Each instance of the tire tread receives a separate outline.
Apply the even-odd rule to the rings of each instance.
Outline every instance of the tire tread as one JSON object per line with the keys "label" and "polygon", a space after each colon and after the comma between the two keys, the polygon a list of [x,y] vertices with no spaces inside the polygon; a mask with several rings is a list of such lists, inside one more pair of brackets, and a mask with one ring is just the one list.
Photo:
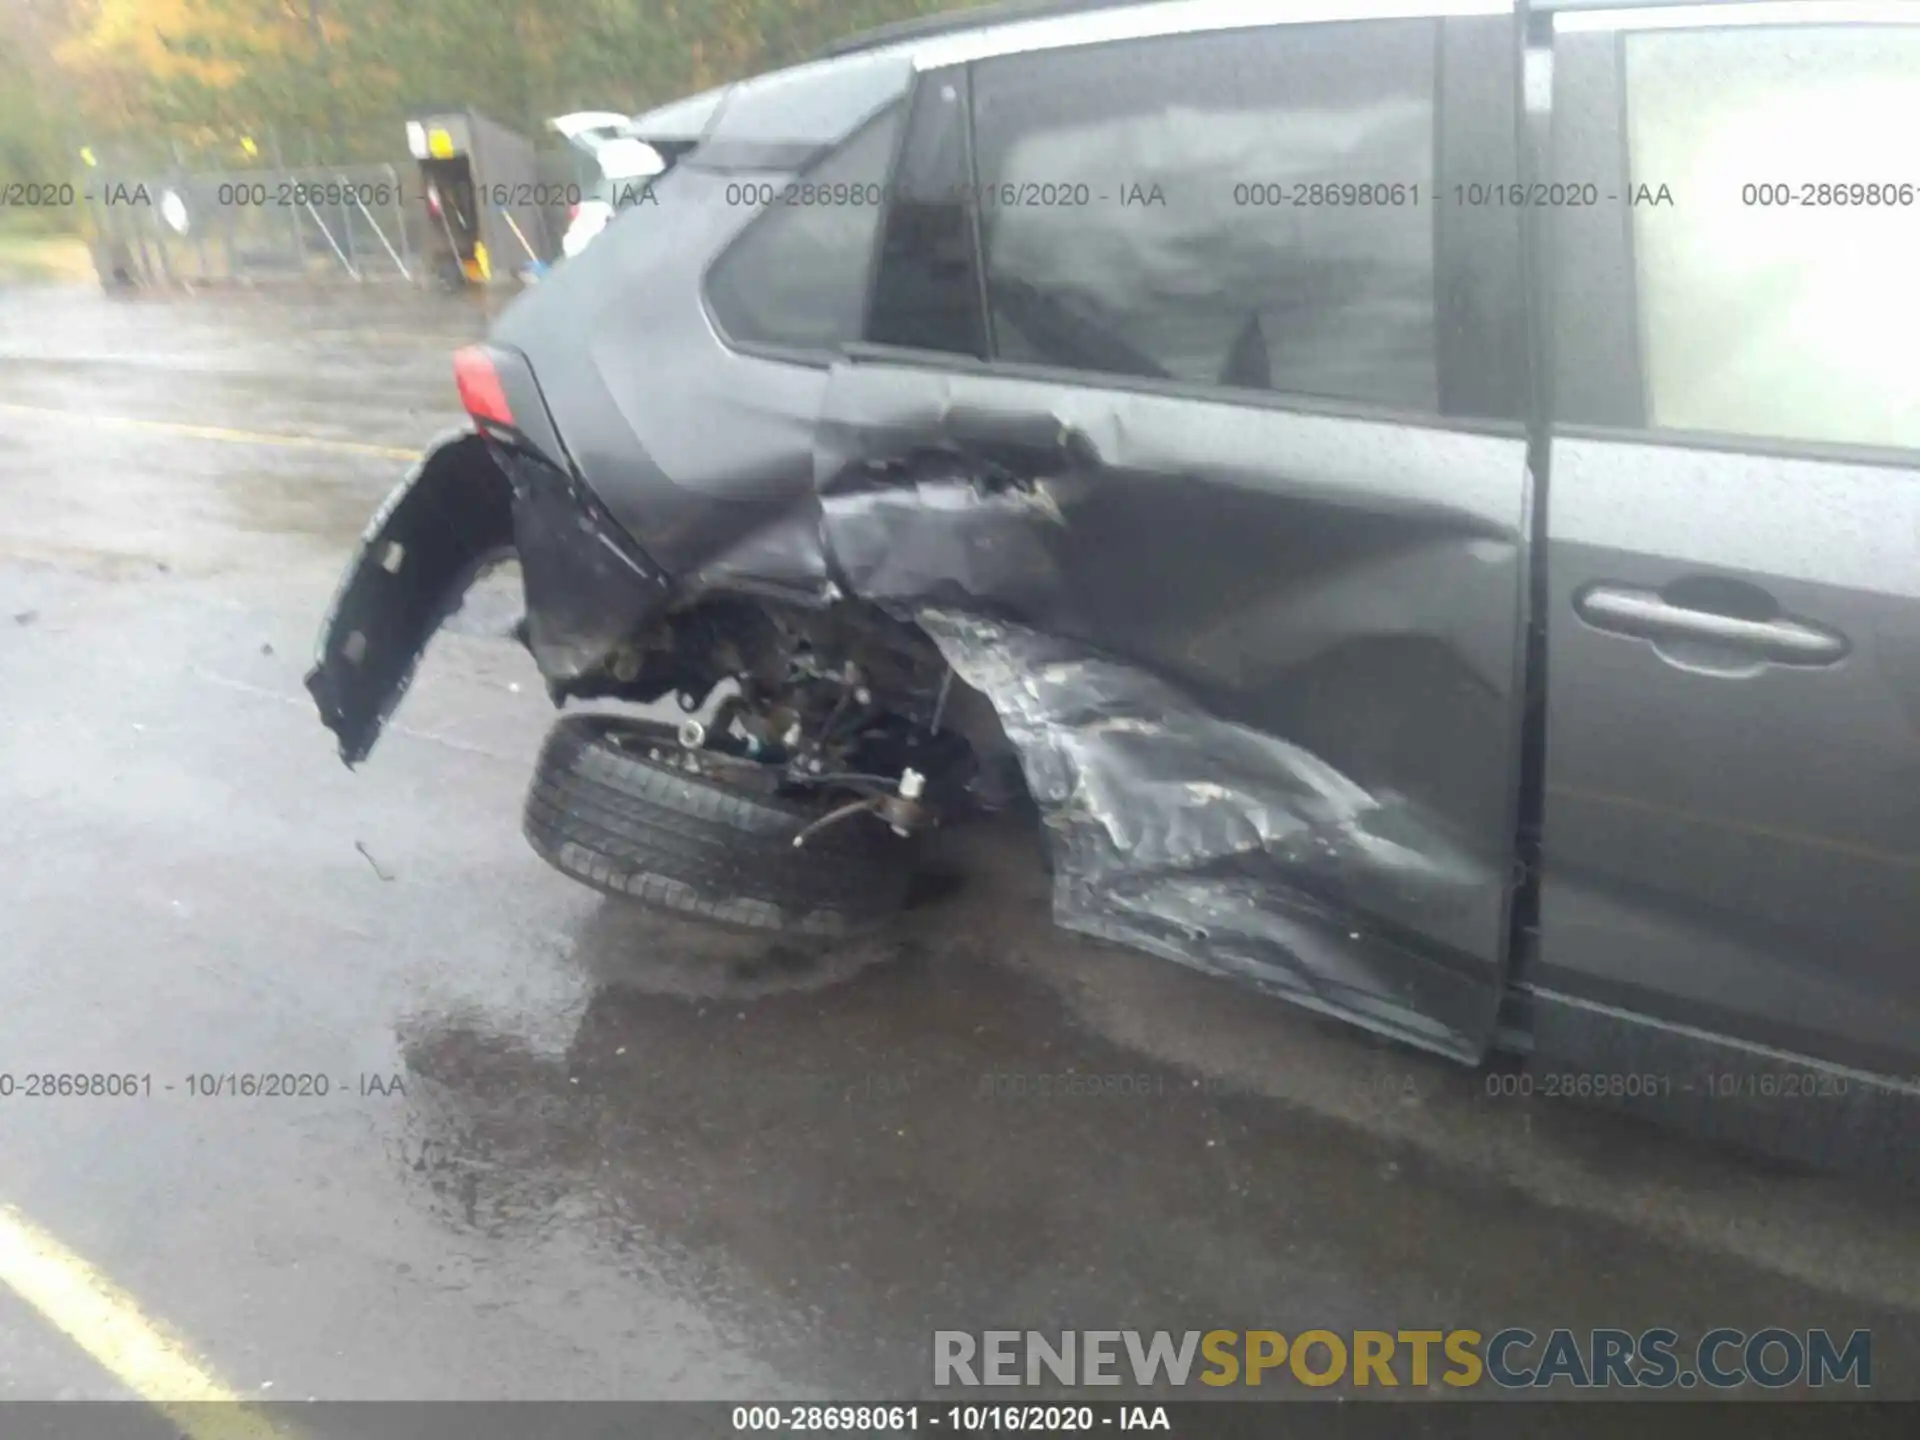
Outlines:
{"label": "tire tread", "polygon": [[[876,819],[857,815],[817,834],[797,849],[792,838],[826,807],[746,792],[710,775],[696,775],[612,743],[615,727],[632,731],[640,723],[602,715],[579,715],[559,719],[543,746],[525,804],[522,831],[536,852],[562,872],[597,889],[661,909],[749,929],[819,935],[842,935],[884,918],[903,906],[911,869],[911,847]],[[661,726],[661,750],[678,754],[670,729]]]}

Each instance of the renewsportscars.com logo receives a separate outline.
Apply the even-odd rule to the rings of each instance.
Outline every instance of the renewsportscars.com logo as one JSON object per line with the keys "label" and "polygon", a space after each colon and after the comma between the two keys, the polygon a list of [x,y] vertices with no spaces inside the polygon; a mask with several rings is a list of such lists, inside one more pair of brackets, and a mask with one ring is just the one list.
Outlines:
{"label": "renewsportscars.com logo", "polygon": [[935,1331],[934,1384],[939,1387],[1099,1386],[1104,1385],[1246,1387],[1279,1384],[1397,1388],[1496,1386],[1503,1389],[1710,1388],[1850,1385],[1861,1390],[1871,1386],[1871,1331],[1855,1329],[1840,1343],[1826,1330],[1714,1328],[1687,1342],[1675,1330],[1555,1329],[1543,1336],[1518,1326],[1487,1334],[1474,1330],[1306,1330],[1290,1335],[1270,1330],[1153,1331]]}

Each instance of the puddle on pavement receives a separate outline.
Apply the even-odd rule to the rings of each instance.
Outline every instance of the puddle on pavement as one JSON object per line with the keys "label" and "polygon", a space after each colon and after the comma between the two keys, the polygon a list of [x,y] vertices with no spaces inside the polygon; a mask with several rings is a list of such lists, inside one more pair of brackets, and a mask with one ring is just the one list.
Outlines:
{"label": "puddle on pavement", "polygon": [[1352,1325],[1395,1323],[1713,1326],[1729,1314],[1787,1314],[1876,1327],[1878,1349],[1920,1354],[1920,1321],[1707,1252],[1671,1247],[1625,1228],[1637,1220],[1555,1208],[1421,1147],[1395,1142],[1121,1045],[1081,1024],[1020,952],[1065,946],[1031,893],[1010,899],[987,890],[940,901],[863,944],[812,955],[605,901],[579,927],[571,961],[594,987],[571,1040],[559,1054],[467,1021],[420,1022],[402,1038],[406,1067],[422,1080],[401,1154],[419,1203],[456,1231],[510,1241],[559,1229],[588,1234],[607,1265],[678,1282],[768,1347],[810,1346],[830,1372],[847,1334],[881,1337],[863,1361],[906,1388],[923,1383],[930,1331],[989,1322],[1040,1328]]}

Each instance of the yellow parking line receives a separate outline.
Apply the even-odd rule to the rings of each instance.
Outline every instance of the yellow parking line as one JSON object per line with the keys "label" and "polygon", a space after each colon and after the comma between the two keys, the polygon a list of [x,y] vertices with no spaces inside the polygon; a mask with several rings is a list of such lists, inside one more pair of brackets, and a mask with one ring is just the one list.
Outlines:
{"label": "yellow parking line", "polygon": [[0,1204],[0,1282],[98,1361],[126,1387],[160,1409],[192,1440],[260,1440],[280,1434],[261,1414],[236,1403],[239,1398],[200,1367],[183,1344],[141,1313],[136,1302],[59,1242],[4,1204]]}
{"label": "yellow parking line", "polygon": [[0,411],[19,414],[64,419],[91,424],[102,423],[141,428],[188,437],[246,444],[311,448],[369,455],[392,459],[411,460],[418,458],[419,450],[308,436],[279,434],[129,417],[100,415],[52,407],[38,407],[0,401]]}

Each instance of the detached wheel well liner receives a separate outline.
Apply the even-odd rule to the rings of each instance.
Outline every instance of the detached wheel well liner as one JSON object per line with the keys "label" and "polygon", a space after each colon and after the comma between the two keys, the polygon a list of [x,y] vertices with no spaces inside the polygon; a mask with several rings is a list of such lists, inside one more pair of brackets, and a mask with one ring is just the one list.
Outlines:
{"label": "detached wheel well liner", "polygon": [[515,542],[513,488],[479,434],[470,430],[443,436],[429,448],[379,510],[363,536],[361,561],[350,570],[331,606],[306,684],[349,767],[365,758],[410,683],[427,644],[479,575],[514,551]]}

